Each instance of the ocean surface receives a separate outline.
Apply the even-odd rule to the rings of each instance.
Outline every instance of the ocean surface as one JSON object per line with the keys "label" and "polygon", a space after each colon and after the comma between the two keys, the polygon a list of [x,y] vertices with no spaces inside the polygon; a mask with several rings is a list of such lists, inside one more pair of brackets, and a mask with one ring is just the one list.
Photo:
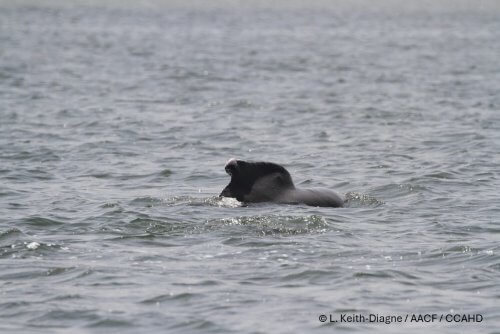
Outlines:
{"label": "ocean surface", "polygon": [[[0,333],[335,333],[500,333],[500,3],[493,1],[415,1],[219,2],[19,1],[0,1]],[[217,196],[230,180],[223,166],[232,157],[244,160],[271,161],[286,166],[298,186],[330,188],[346,198],[346,208],[329,208],[265,203],[247,205]],[[402,322],[345,321],[345,316],[402,316]]]}

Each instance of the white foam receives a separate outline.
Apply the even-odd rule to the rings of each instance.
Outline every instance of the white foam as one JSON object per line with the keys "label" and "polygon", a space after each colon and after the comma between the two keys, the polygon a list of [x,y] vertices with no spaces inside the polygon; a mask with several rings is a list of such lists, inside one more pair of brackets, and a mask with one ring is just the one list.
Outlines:
{"label": "white foam", "polygon": [[226,197],[222,197],[219,202],[219,206],[222,207],[232,207],[230,208],[238,207],[242,205],[243,204],[234,198]]}
{"label": "white foam", "polygon": [[33,249],[31,250],[37,249],[40,245],[40,244],[36,242],[32,242],[26,245],[28,246],[25,246],[29,249]]}

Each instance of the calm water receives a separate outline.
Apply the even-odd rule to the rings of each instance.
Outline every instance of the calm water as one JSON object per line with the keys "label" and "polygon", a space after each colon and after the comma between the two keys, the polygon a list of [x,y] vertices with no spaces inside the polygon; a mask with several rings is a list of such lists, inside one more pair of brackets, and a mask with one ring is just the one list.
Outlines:
{"label": "calm water", "polygon": [[[382,332],[498,333],[500,325],[500,154],[500,6],[485,2],[443,2],[404,8],[391,2],[320,5],[246,5],[243,9],[220,2],[219,6],[157,4],[127,6],[119,3],[66,5],[2,1],[0,9],[0,332],[75,333],[293,333]],[[245,206],[216,197],[229,180],[222,167],[229,158],[279,162],[288,168],[298,186],[331,188],[348,198],[346,209],[267,204]],[[320,323],[319,315],[372,314],[388,315],[481,314],[481,323]]]}

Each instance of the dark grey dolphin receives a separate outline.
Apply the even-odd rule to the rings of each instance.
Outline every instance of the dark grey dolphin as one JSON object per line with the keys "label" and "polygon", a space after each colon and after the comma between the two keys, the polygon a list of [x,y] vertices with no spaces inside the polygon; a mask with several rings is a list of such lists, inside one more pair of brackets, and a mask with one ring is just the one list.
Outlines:
{"label": "dark grey dolphin", "polygon": [[226,172],[231,176],[231,180],[218,197],[228,197],[235,198],[241,202],[269,202],[293,204],[301,203],[312,206],[331,207],[342,207],[344,203],[343,199],[339,195],[332,191],[324,189],[300,189],[296,188],[288,171],[280,165],[268,162],[247,162],[240,160],[230,159],[225,166]]}

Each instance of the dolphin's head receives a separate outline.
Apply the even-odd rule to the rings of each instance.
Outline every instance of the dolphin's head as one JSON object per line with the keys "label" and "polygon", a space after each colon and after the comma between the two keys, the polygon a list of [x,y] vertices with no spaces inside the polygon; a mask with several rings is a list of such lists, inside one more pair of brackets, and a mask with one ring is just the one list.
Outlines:
{"label": "dolphin's head", "polygon": [[270,201],[285,189],[294,188],[293,182],[290,175],[286,169],[278,164],[266,162],[248,162],[234,159],[230,159],[225,166],[226,173],[231,176],[231,181],[223,190],[219,196],[235,198],[241,202],[255,202]]}

